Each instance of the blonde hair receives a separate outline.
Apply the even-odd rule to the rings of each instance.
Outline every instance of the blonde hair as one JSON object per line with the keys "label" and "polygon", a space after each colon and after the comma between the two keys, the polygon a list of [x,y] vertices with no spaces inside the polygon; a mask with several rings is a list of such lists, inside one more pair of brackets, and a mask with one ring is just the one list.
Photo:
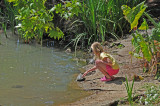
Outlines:
{"label": "blonde hair", "polygon": [[[92,51],[95,53],[96,53],[96,58],[98,53],[102,53],[104,51],[102,45],[98,42],[94,42],[91,46]],[[98,57],[99,59],[99,56]]]}

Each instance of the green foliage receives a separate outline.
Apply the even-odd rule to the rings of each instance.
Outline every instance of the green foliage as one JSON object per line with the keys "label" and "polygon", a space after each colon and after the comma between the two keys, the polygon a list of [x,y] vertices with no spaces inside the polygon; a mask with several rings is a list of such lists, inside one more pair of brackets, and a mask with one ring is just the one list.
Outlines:
{"label": "green foliage", "polygon": [[80,8],[81,4],[82,3],[78,2],[78,0],[72,0],[68,1],[65,1],[64,4],[66,5],[63,5],[60,3],[56,5],[52,8],[50,12],[54,11],[62,17],[66,19],[71,18],[75,15],[78,16],[79,12],[80,12]]}
{"label": "green foliage", "polygon": [[14,2],[19,0],[8,0],[8,2]]}
{"label": "green foliage", "polygon": [[[117,39],[120,37],[118,36],[123,36],[123,29],[126,30],[128,30],[128,24],[125,19],[124,21],[123,14],[123,13],[121,9],[122,4],[130,4],[130,6],[133,6],[140,2],[142,0],[138,1],[120,0],[122,1],[116,0],[106,0],[108,1],[102,0],[84,0],[80,2],[79,0],[72,0],[69,2],[65,2],[63,6],[61,3],[54,6],[52,10],[53,10],[61,16],[65,18],[66,19],[71,19],[72,17],[73,22],[71,28],[69,28],[71,32],[73,32],[75,35],[74,39],[71,41],[75,43],[73,44],[78,44],[80,41],[81,46],[85,45],[86,42],[88,46],[89,45],[94,41],[98,41],[102,42],[106,40],[106,38],[112,36],[116,38]],[[72,11],[73,9],[77,11]]]}
{"label": "green foliage", "polygon": [[[152,33],[151,35],[145,34],[144,35],[140,34],[137,30],[135,34],[133,33],[132,32],[133,40],[132,38],[132,43],[135,48],[135,49],[131,54],[136,57],[139,58],[147,60],[148,64],[149,63],[148,67],[150,71],[149,72],[153,71],[154,69],[155,73],[157,72],[158,58],[157,54],[160,52],[159,48],[160,46],[159,42],[160,40],[160,23],[157,24],[145,11],[145,10],[147,6],[143,2],[137,5],[137,6],[132,8],[132,10],[129,6],[123,5],[122,7],[123,13],[125,16],[126,20],[130,23],[131,27],[131,30],[138,27],[138,21],[143,14],[152,22],[155,27],[155,28],[152,29]],[[142,20],[144,21],[138,29],[141,30],[146,30],[147,33],[148,25],[145,19]],[[156,44],[155,42],[156,40]],[[141,54],[142,52],[142,56]]]}
{"label": "green foliage", "polygon": [[6,23],[3,23],[2,26],[3,29],[6,37],[7,39],[7,32],[6,29],[7,31],[7,27]]}
{"label": "green foliage", "polygon": [[150,50],[150,44],[149,40],[146,41],[144,37],[139,33],[136,31],[136,36],[133,32],[132,37],[133,35],[132,44],[134,45],[135,49],[135,53],[140,55],[137,57],[141,57],[140,54],[140,49],[141,51],[142,52],[144,57],[147,61],[151,61],[152,55],[151,53],[153,52]]}
{"label": "green foliage", "polygon": [[160,28],[153,28],[152,31],[152,35],[154,36],[152,36],[154,40],[158,40],[156,41],[160,42]]}
{"label": "green foliage", "polygon": [[146,20],[144,19],[143,18],[143,23],[141,25],[138,29],[141,30],[148,30],[149,28]]}
{"label": "green foliage", "polygon": [[21,23],[17,26],[15,27],[19,28],[19,32],[21,33],[22,37],[26,39],[27,40],[32,38],[37,37],[42,40],[44,32],[45,33],[47,33],[52,39],[52,37],[56,39],[57,38],[62,38],[64,34],[63,33],[59,28],[55,28],[53,23],[52,22],[54,15],[50,12],[51,11],[46,9],[45,4],[46,0],[13,0],[9,0],[9,2],[13,2],[15,7],[19,8],[18,12],[20,13],[17,15],[16,14],[16,19]]}
{"label": "green foliage", "polygon": [[[15,16],[18,12],[18,10],[15,6],[14,8],[12,4],[11,6],[7,1],[8,0],[4,0],[5,8],[6,6],[5,13],[6,16],[4,16],[8,19],[6,20],[9,21],[10,27],[11,25],[12,34],[13,36],[14,30],[14,26],[16,23]],[[7,24],[8,22],[6,23],[5,21],[4,24]],[[6,25],[6,26],[7,26],[8,25]]]}
{"label": "green foliage", "polygon": [[132,105],[133,99],[132,94],[134,82],[134,80],[133,78],[132,85],[130,85],[128,81],[127,76],[126,77],[126,82],[125,84],[124,82],[125,86],[128,96],[128,100],[130,104],[131,105]]}
{"label": "green foliage", "polygon": [[159,71],[157,73],[155,77],[156,80],[160,80],[160,68],[158,68]]}
{"label": "green foliage", "polygon": [[138,23],[138,21],[144,12],[147,7],[148,6],[144,5],[144,2],[146,1],[143,2],[139,4],[135,7],[132,8],[132,10],[129,6],[125,5],[124,5],[121,7],[123,11],[123,15],[124,14],[126,19],[131,25],[131,30],[135,27],[137,27]]}
{"label": "green foliage", "polygon": [[3,0],[2,4],[2,8],[0,10],[0,20],[1,20],[0,24],[2,27],[4,31],[6,37],[7,39],[7,36],[6,29],[11,27],[12,33],[13,35],[14,31],[14,24],[16,23],[15,18],[14,18],[16,13],[18,12],[16,8],[15,8],[6,1],[8,0]]}

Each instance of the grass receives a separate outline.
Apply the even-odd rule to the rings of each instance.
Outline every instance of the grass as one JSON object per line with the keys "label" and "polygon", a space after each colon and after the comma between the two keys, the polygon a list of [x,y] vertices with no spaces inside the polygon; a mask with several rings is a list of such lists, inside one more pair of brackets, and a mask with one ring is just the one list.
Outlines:
{"label": "grass", "polygon": [[[15,19],[15,15],[17,15],[18,14],[18,9],[6,0],[4,0],[4,4],[6,8],[5,9],[4,11],[5,11],[5,17],[6,17],[6,19],[4,23],[4,28],[7,27],[7,23],[9,22],[10,26],[11,26],[11,30],[12,30],[12,36],[14,34],[14,27],[17,22]],[[5,29],[4,30],[5,30]]]}
{"label": "grass", "polygon": [[0,10],[0,21],[1,19],[0,26],[0,30],[3,30],[5,34],[5,35],[7,39],[7,32],[6,34],[7,26],[7,18],[4,13],[3,13],[1,9]]}
{"label": "grass", "polygon": [[[77,27],[72,27],[74,28],[69,30],[77,30],[75,34],[74,40],[71,41],[74,42],[74,43],[76,47],[79,43],[82,47],[84,45],[88,45],[88,46],[95,41],[103,42],[107,40],[109,38],[113,37],[116,39],[120,39],[118,38],[124,35],[124,32],[128,32],[129,28],[129,24],[124,18],[123,11],[122,13],[121,6],[125,4],[129,4],[130,8],[131,7],[135,6],[143,0],[120,0],[122,1],[116,0],[108,0],[107,2],[104,0],[83,0],[81,3],[81,11],[76,19],[78,20],[74,21],[72,25]],[[84,36],[81,36],[82,35]]]}
{"label": "grass", "polygon": [[128,81],[127,76],[126,75],[126,81],[125,86],[128,96],[128,100],[131,106],[132,104],[133,106],[133,99],[132,94],[134,82],[134,80],[133,78],[132,85],[130,85]]}

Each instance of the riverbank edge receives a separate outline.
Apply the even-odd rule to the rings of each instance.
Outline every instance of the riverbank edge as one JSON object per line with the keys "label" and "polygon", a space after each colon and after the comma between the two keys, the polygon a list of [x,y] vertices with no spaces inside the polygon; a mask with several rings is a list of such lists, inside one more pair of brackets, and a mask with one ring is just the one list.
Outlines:
{"label": "riverbank edge", "polygon": [[[86,75],[86,80],[81,82],[77,82],[78,86],[79,86],[85,91],[91,91],[93,92],[91,95],[81,99],[75,102],[65,105],[66,106],[90,106],[103,106],[101,105],[110,106],[115,104],[119,104],[118,103],[126,98],[127,98],[127,93],[124,85],[123,82],[125,82],[125,75],[127,75],[129,79],[130,84],[131,83],[134,75],[139,75],[144,77],[144,80],[135,81],[134,88],[134,90],[137,90],[137,94],[139,94],[139,95],[144,93],[144,90],[140,90],[142,86],[149,83],[154,84],[160,84],[160,81],[156,80],[154,80],[154,77],[149,76],[145,73],[143,71],[141,65],[141,61],[135,58],[132,58],[132,64],[131,62],[129,53],[132,49],[131,41],[132,37],[130,36],[129,36],[125,39],[121,39],[120,41],[124,46],[125,47],[121,49],[117,48],[109,49],[106,45],[105,48],[108,48],[109,52],[111,49],[111,54],[115,52],[116,51],[118,51],[117,54],[114,54],[115,58],[117,59],[120,64],[121,72],[116,75],[117,79],[117,80],[105,83],[100,81],[100,79],[103,75],[98,71],[97,70],[87,76]],[[92,67],[93,65],[94,64],[89,64],[83,67],[86,70]],[[151,30],[148,31],[151,32]],[[127,70],[129,69],[130,71]],[[82,73],[84,72],[83,70]]]}

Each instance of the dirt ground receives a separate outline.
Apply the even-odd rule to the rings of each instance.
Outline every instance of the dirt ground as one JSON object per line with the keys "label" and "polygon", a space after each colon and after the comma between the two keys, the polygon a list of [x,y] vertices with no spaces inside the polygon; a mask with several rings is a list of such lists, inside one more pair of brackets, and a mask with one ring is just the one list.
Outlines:
{"label": "dirt ground", "polygon": [[[97,70],[88,74],[86,77],[86,80],[81,82],[77,82],[77,83],[82,89],[86,91],[86,92],[91,91],[93,92],[91,96],[87,97],[73,103],[66,105],[67,106],[101,106],[105,105],[106,106],[110,106],[113,102],[121,99],[122,98],[126,98],[127,96],[127,94],[124,83],[125,83],[125,76],[127,76],[131,84],[134,75],[138,75],[144,77],[144,80],[139,80],[135,81],[134,86],[134,90],[132,91],[136,91],[136,94],[140,94],[144,92],[144,91],[145,90],[141,89],[143,85],[150,83],[153,83],[157,85],[160,84],[160,83],[158,80],[154,80],[154,78],[150,76],[143,72],[141,64],[141,61],[133,57],[132,58],[132,63],[131,61],[131,57],[129,53],[129,52],[133,50],[131,43],[132,36],[129,36],[125,39],[124,39],[117,41],[124,45],[124,47],[120,49],[121,48],[114,47],[110,48],[107,46],[105,46],[106,51],[113,55],[118,62],[120,66],[120,70],[118,74],[114,76],[117,78],[113,81],[108,82],[104,82],[100,81],[100,78],[104,76],[103,75],[100,71]],[[86,65],[88,66],[82,67],[86,70],[93,66],[93,64]]]}

